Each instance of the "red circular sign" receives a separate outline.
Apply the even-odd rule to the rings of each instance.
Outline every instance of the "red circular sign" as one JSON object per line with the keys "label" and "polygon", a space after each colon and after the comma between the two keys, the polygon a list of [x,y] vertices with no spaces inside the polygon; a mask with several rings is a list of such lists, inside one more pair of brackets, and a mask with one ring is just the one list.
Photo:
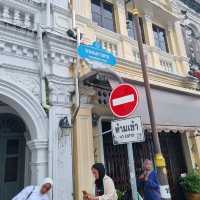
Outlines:
{"label": "red circular sign", "polygon": [[133,85],[127,84],[120,84],[112,91],[109,100],[109,105],[112,112],[116,117],[122,118],[127,117],[133,113],[137,107],[139,98],[137,89],[132,86]]}

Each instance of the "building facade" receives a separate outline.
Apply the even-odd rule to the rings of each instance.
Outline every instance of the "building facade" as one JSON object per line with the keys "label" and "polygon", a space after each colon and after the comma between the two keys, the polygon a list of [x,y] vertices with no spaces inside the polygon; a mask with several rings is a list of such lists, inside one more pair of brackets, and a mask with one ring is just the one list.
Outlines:
{"label": "building facade", "polygon": [[[135,1],[140,14],[140,23],[145,55],[149,73],[157,125],[162,151],[166,160],[170,187],[173,200],[184,199],[183,193],[178,183],[180,175],[194,168],[199,169],[199,122],[198,117],[199,81],[194,77],[189,75],[190,67],[190,57],[186,48],[188,45],[184,43],[185,37],[182,24],[184,17],[176,1],[161,0],[157,1],[143,1]],[[88,176],[92,163],[97,162],[101,162],[105,163],[108,174],[114,179],[117,189],[123,191],[129,190],[129,177],[127,161],[127,150],[125,145],[118,146],[114,146],[112,140],[111,122],[114,118],[109,109],[108,104],[108,100],[112,85],[109,80],[115,78],[107,74],[95,71],[96,68],[104,68],[101,64],[83,62],[81,70],[82,79],[81,92],[81,104],[79,113],[77,119],[76,130],[74,137],[75,179],[75,195],[76,199],[81,199],[81,191],[84,190],[92,191],[92,176],[89,180]],[[118,0],[114,1],[110,0],[89,0],[87,1],[76,1],[76,9],[78,24],[83,34],[83,38],[82,42],[87,44],[97,40],[101,43],[103,47],[112,52],[117,58],[117,65],[112,70],[122,77],[124,81],[132,84],[139,90],[140,102],[138,108],[134,115],[141,116],[144,126],[146,137],[145,143],[137,144],[133,145],[136,169],[136,174],[139,175],[142,169],[142,164],[145,158],[153,159],[154,151],[146,99],[143,83],[139,54],[137,44],[133,13],[131,2],[126,3],[122,0]]]}
{"label": "building facade", "polygon": [[[82,200],[82,190],[92,192],[93,180],[90,170],[92,164],[97,161],[105,163],[109,175],[114,179],[117,189],[124,191],[129,188],[129,181],[126,146],[113,146],[110,123],[113,117],[108,107],[108,98],[113,85],[109,84],[116,81],[112,74],[107,74],[95,69],[106,67],[99,63],[94,63],[82,60],[79,67],[80,79],[80,107],[75,123],[73,119],[75,92],[75,70],[77,65],[76,42],[65,33],[72,28],[72,13],[67,0],[8,0],[0,2],[0,105],[0,159],[3,164],[0,168],[0,199],[8,200],[24,186],[31,184],[39,184],[46,175],[54,178],[54,188],[50,196],[54,200],[74,199]],[[183,17],[179,4],[184,7],[183,3],[177,1],[161,0],[157,1],[149,0],[141,0],[136,2],[140,13],[140,22],[144,45],[146,62],[148,67],[158,129],[163,153],[167,161],[169,179],[173,200],[178,200],[183,198],[177,195],[181,189],[177,185],[177,181],[181,173],[184,173],[191,169],[200,167],[199,146],[199,133],[200,121],[198,116],[199,110],[199,84],[197,79],[189,75],[190,65],[190,55],[186,49],[182,25]],[[145,158],[153,159],[154,152],[147,106],[143,84],[139,54],[136,38],[133,10],[130,2],[125,5],[125,0],[74,0],[77,24],[83,36],[81,42],[87,44],[97,41],[101,43],[102,47],[113,53],[117,58],[117,64],[112,70],[124,79],[124,81],[134,85],[139,90],[140,102],[135,114],[141,116],[145,131],[146,139],[145,143],[133,144],[137,176],[141,171],[141,166]],[[60,122],[66,116],[70,125],[66,134]],[[198,12],[190,10],[194,17],[197,21]]]}
{"label": "building facade", "polygon": [[[0,126],[0,159],[2,164],[0,168],[0,199],[9,200],[26,185],[33,184],[40,184],[44,177],[49,176],[54,179],[54,189],[51,195],[53,199],[73,199],[72,161],[71,134],[63,134],[59,126],[60,119],[64,117],[68,117],[69,123],[71,118],[71,95],[74,90],[74,82],[70,70],[75,54],[75,47],[74,42],[68,39],[65,32],[71,25],[71,20],[66,17],[67,2],[61,3],[55,1],[49,8],[47,1],[9,0],[7,1],[0,1],[0,69]],[[63,23],[63,18],[68,19]],[[51,14],[47,11],[51,8]]]}

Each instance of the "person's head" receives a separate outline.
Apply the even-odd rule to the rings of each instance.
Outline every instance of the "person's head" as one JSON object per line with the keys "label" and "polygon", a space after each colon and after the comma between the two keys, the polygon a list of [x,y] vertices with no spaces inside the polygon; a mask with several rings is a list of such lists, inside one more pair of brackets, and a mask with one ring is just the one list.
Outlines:
{"label": "person's head", "polygon": [[151,171],[153,166],[153,164],[151,160],[147,159],[144,161],[143,168],[145,171]]}
{"label": "person's head", "polygon": [[45,194],[49,192],[53,185],[53,180],[50,178],[45,178],[41,186],[40,192],[41,194]]}
{"label": "person's head", "polygon": [[97,163],[93,165],[92,168],[92,173],[95,179],[96,180],[103,179],[105,175],[105,168],[103,164],[101,163]]}

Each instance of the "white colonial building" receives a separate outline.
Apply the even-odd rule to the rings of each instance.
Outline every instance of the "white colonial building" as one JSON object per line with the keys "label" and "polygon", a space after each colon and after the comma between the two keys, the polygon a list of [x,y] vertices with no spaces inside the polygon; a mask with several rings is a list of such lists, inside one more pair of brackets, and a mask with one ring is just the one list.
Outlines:
{"label": "white colonial building", "polygon": [[69,122],[71,122],[71,99],[74,89],[74,82],[70,73],[70,66],[72,65],[75,54],[74,42],[67,37],[66,30],[71,27],[71,20],[66,17],[70,12],[68,8],[67,0],[54,0],[50,6],[49,1],[41,0],[0,0],[0,160],[1,164],[0,169],[0,200],[8,200],[26,185],[33,184],[40,184],[44,177],[49,176],[54,179],[54,189],[52,195],[54,200],[72,199],[73,195],[71,134],[63,134],[59,124],[60,120],[64,117],[68,117]]}

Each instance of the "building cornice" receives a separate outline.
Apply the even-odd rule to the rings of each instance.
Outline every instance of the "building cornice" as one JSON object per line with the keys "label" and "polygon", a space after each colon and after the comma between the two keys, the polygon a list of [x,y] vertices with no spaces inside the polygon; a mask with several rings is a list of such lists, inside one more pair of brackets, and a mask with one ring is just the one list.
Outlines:
{"label": "building cornice", "polygon": [[190,8],[194,10],[195,12],[200,13],[200,3],[197,2],[197,0],[179,0],[181,1],[185,4]]}
{"label": "building cornice", "polygon": [[[149,67],[148,69],[150,81],[151,84],[155,86],[160,86],[164,88],[168,88],[175,89],[178,91],[184,91],[191,94],[200,95],[200,92],[196,90],[198,82],[198,80],[194,78],[189,77],[185,77],[175,74],[168,73],[164,71],[158,69],[152,68]],[[125,60],[120,59],[119,61],[118,59],[118,65],[114,70],[118,73],[125,79],[128,79],[134,81],[139,81],[137,82],[143,83],[142,71],[140,66],[136,66],[134,63],[125,61]]]}

